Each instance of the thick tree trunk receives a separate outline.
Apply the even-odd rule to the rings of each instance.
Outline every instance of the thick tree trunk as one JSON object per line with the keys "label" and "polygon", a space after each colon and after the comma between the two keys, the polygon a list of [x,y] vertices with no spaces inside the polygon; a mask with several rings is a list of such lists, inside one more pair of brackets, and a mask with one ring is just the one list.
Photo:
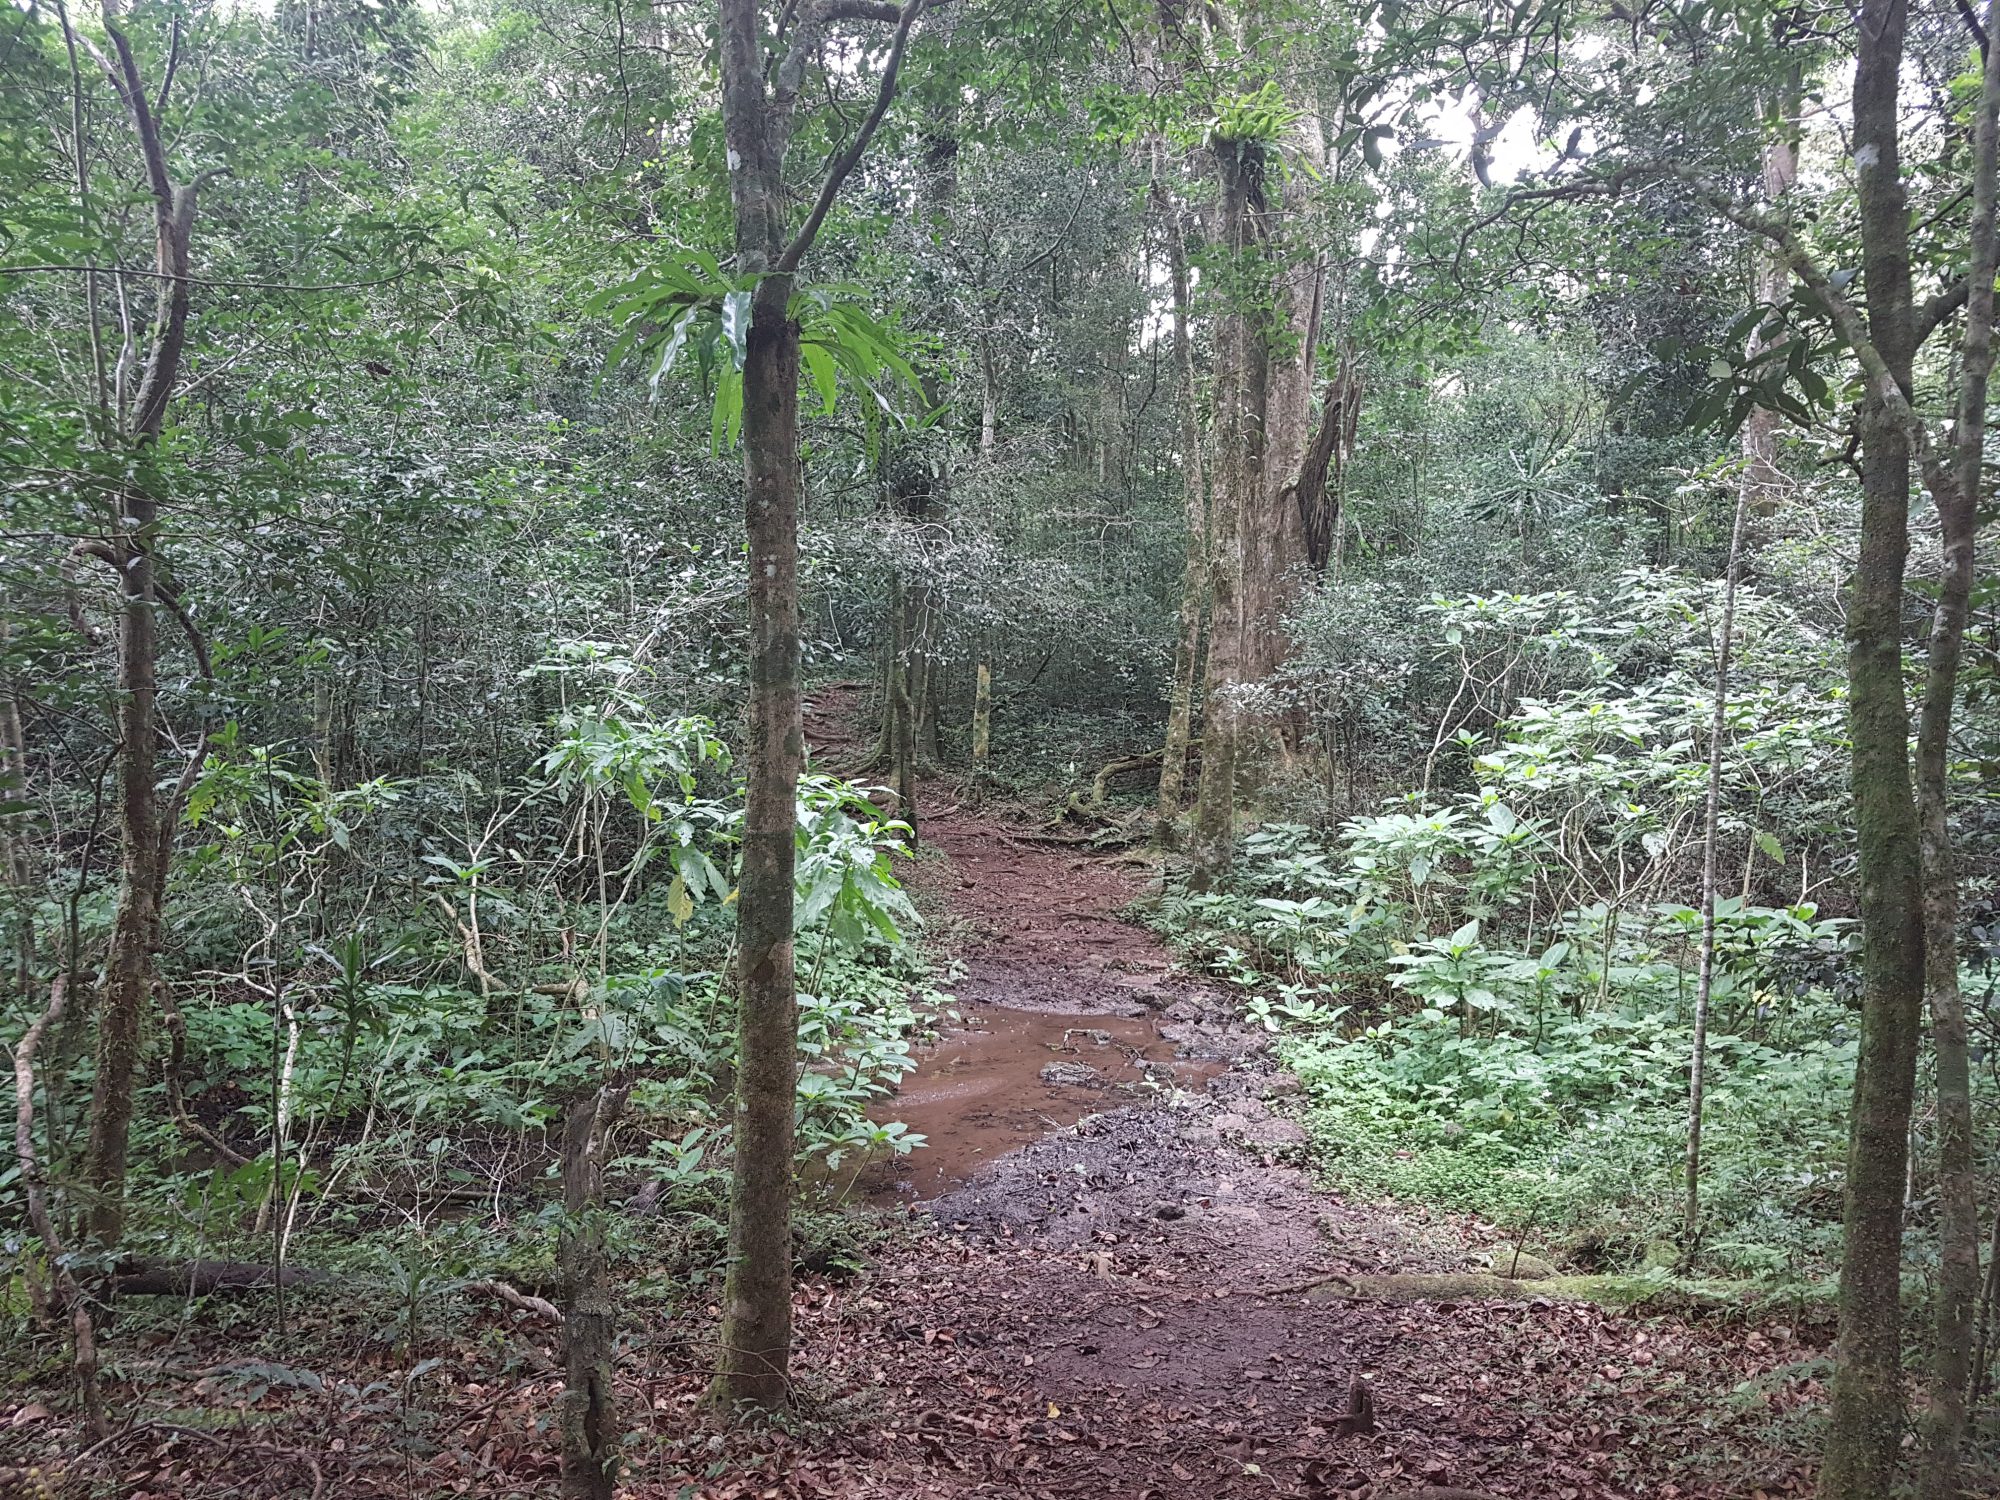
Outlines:
{"label": "thick tree trunk", "polygon": [[[1974,137],[1974,195],[1961,380],[1954,432],[1955,465],[1947,483],[1932,483],[1943,541],[1943,568],[1936,600],[1917,738],[1916,782],[1921,825],[1926,960],[1937,1082],[1940,1267],[1933,1326],[1933,1365],[1924,1425],[1925,1454],[1920,1488],[1925,1500],[1950,1500],[1957,1492],[1972,1357],[1973,1327],[1980,1287],[1979,1224],[1973,1144],[1973,1117],[1966,1014],[1958,978],[1958,889],[1949,829],[1951,719],[1974,574],[1989,379],[1993,366],[1994,285],[2000,245],[1996,227],[1996,192],[2000,190],[2000,45],[1988,48]],[[1988,0],[1985,29],[1990,38],[2000,33],[2000,0]]]}
{"label": "thick tree trunk", "polygon": [[[1322,258],[1310,252],[1300,228],[1315,175],[1288,163],[1278,203],[1257,205],[1258,234],[1270,290],[1271,311],[1264,336],[1269,368],[1256,415],[1262,443],[1254,488],[1246,492],[1243,608],[1246,673],[1252,682],[1268,678],[1280,668],[1290,650],[1283,623],[1295,600],[1309,554],[1304,521],[1297,499],[1297,482],[1310,441],[1316,354],[1323,314],[1325,270]],[[1310,111],[1302,115],[1286,144],[1285,157],[1316,165],[1324,163],[1318,116]],[[1257,736],[1266,752],[1279,748],[1274,735]]]}
{"label": "thick tree trunk", "polygon": [[791,1335],[791,1248],[796,1050],[793,907],[795,803],[802,746],[797,595],[797,399],[800,330],[788,313],[789,277],[773,275],[758,284],[745,359],[743,432],[751,637],[746,806],[738,903],[739,1053],[729,1256],[717,1393],[720,1400],[772,1409],[785,1401]]}
{"label": "thick tree trunk", "polygon": [[[1190,880],[1197,890],[1208,889],[1225,875],[1234,853],[1237,763],[1244,736],[1243,689],[1249,678],[1248,622],[1245,611],[1246,533],[1255,496],[1261,488],[1267,357],[1261,311],[1238,304],[1218,318],[1215,340],[1213,505],[1209,579],[1210,626],[1203,721],[1203,747]],[[1218,235],[1237,266],[1246,267],[1257,254],[1255,184],[1263,171],[1263,149],[1257,142],[1220,140],[1213,142],[1221,183]]]}
{"label": "thick tree trunk", "polygon": [[[1848,600],[1849,705],[1863,941],[1861,1033],[1852,1107],[1839,1296],[1840,1329],[1820,1493],[1825,1500],[1881,1500],[1892,1488],[1904,1423],[1901,1378],[1900,1269],[1908,1135],[1924,989],[1924,952],[1917,815],[1911,786],[1902,667],[1901,611],[1907,543],[1911,450],[1903,428],[1880,394],[1871,389],[1860,410],[1863,490],[1860,553]],[[1858,181],[1868,322],[1877,350],[1896,384],[1909,391],[1913,330],[1906,198],[1899,172],[1898,94],[1907,0],[1866,0],[1854,92],[1854,156]]]}

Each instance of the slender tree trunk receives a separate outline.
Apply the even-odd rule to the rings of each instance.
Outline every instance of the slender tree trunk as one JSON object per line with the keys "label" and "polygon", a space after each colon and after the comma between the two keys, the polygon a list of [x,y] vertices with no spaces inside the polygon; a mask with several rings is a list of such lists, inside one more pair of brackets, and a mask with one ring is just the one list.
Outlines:
{"label": "slender tree trunk", "polygon": [[1722,758],[1727,726],[1727,708],[1737,586],[1744,533],[1752,486],[1747,473],[1738,483],[1726,569],[1716,659],[1704,823],[1704,851],[1702,893],[1702,924],[1691,1058],[1688,1133],[1685,1161],[1682,1255],[1692,1258],[1699,1236],[1700,1208],[1699,1198],[1707,1036],[1715,963],[1718,889],[1718,833]]}
{"label": "slender tree trunk", "polygon": [[981,334],[979,346],[979,359],[981,375],[981,419],[979,443],[979,453],[982,462],[990,462],[997,447],[997,436],[999,401],[998,375],[990,335]]}
{"label": "slender tree trunk", "polygon": [[1162,843],[1171,844],[1180,817],[1198,676],[1202,625],[1206,601],[1209,546],[1209,522],[1197,387],[1191,337],[1189,259],[1179,210],[1162,180],[1164,148],[1157,140],[1153,146],[1153,196],[1165,233],[1170,275],[1186,535],[1175,662],[1157,803],[1157,834]]}
{"label": "slender tree trunk", "polygon": [[[1951,719],[1973,580],[1988,386],[1993,364],[1994,285],[2000,244],[1996,231],[1996,177],[2000,177],[2000,44],[1988,50],[1975,127],[1972,231],[1961,381],[1954,433],[1956,464],[1949,482],[1932,486],[1942,531],[1943,559],[1917,734],[1916,785],[1921,824],[1926,969],[1936,1061],[1938,1119],[1940,1268],[1934,1312],[1933,1365],[1924,1425],[1925,1452],[1920,1490],[1926,1500],[1949,1500],[1958,1493],[1959,1458],[1965,1430],[1974,1320],[1980,1285],[1979,1236],[1966,1013],[1958,981],[1958,889],[1949,829]],[[1988,0],[1986,35],[2000,38],[2000,0]]]}
{"label": "slender tree trunk", "polygon": [[[1782,497],[1785,479],[1777,464],[1778,412],[1761,406],[1751,408],[1740,437],[1746,464],[1743,482],[1748,488],[1752,513],[1763,517],[1776,509]],[[1800,89],[1799,71],[1795,68],[1783,87],[1777,131],[1764,147],[1762,176],[1766,203],[1779,205],[1795,186],[1798,169],[1797,112]],[[1774,308],[1781,306],[1789,295],[1792,276],[1782,254],[1773,247],[1762,247],[1757,254],[1754,294],[1757,305]],[[1748,344],[1752,356],[1773,347],[1754,332]]]}
{"label": "slender tree trunk", "polygon": [[899,818],[910,825],[912,843],[919,813],[916,784],[916,696],[912,689],[912,647],[907,590],[900,579],[892,581],[892,615],[895,630],[893,648],[895,665],[890,676],[892,698],[888,706],[892,731],[892,759]]}
{"label": "slender tree trunk", "polygon": [[974,706],[971,730],[971,759],[975,773],[983,772],[987,765],[990,749],[991,711],[991,673],[988,664],[982,661],[977,665]]}
{"label": "slender tree trunk", "polygon": [[729,1256],[718,1389],[719,1400],[773,1409],[785,1400],[791,1333],[791,1250],[796,1052],[793,907],[795,802],[802,749],[797,592],[797,398],[800,330],[787,311],[790,278],[773,275],[758,284],[746,349],[743,430],[751,635],[746,805],[738,904],[739,1053]]}
{"label": "slender tree trunk", "polygon": [[[1925,974],[1917,818],[1911,785],[1903,679],[1901,617],[1912,455],[1906,433],[1882,395],[1870,388],[1861,407],[1862,499],[1860,550],[1848,601],[1849,706],[1863,942],[1861,1018],[1844,1208],[1844,1246],[1838,1296],[1840,1330],[1820,1493],[1824,1500],[1879,1500],[1891,1492],[1904,1425],[1901,1373],[1900,1271],[1908,1139]],[[1907,0],[1865,0],[1854,92],[1854,155],[1858,181],[1868,324],[1881,360],[1907,398],[1912,364],[1913,326],[1906,197],[1899,171],[1898,96]]]}
{"label": "slender tree trunk", "polygon": [[153,994],[162,896],[167,873],[155,779],[160,739],[157,715],[157,591],[152,547],[158,511],[152,462],[180,371],[189,305],[189,249],[197,189],[172,182],[146,87],[112,6],[105,6],[105,28],[113,48],[122,99],[138,140],[153,201],[156,237],[155,263],[161,277],[152,341],[126,438],[134,453],[134,477],[122,493],[119,518],[105,552],[119,576],[120,605],[116,718],[120,879],[99,1018],[92,1106],[83,1177],[90,1198],[88,1218],[92,1235],[101,1245],[115,1245],[123,1235],[127,1157],[144,1017]]}
{"label": "slender tree trunk", "polygon": [[562,1159],[564,1218],[559,1247],[559,1266],[563,1282],[565,1385],[559,1420],[561,1435],[561,1494],[565,1500],[613,1500],[622,1443],[613,1384],[617,1305],[608,1273],[603,1216],[603,1168],[608,1157],[610,1137],[629,1094],[629,1088],[605,1086],[574,1102],[566,1120]]}
{"label": "slender tree trunk", "polygon": [[811,0],[794,12],[783,58],[767,59],[765,18],[760,0],[719,0],[719,56],[739,272],[757,274],[745,351],[742,413],[750,634],[745,769],[746,804],[737,905],[739,1037],[729,1253],[714,1400],[769,1410],[783,1405],[788,1387],[792,1326],[791,1216],[797,1057],[794,944],[794,845],[797,785],[802,755],[798,591],[798,387],[801,331],[789,308],[795,274],[844,181],[861,158],[894,97],[903,51],[925,0],[908,0],[900,11],[872,110],[835,157],[803,226],[786,243],[784,166],[792,111],[824,27],[841,7]]}

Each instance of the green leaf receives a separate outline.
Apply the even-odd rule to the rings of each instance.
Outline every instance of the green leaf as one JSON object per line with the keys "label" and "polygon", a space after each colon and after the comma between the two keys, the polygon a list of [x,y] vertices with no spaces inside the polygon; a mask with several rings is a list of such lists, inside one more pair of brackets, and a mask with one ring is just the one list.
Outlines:
{"label": "green leaf", "polygon": [[834,359],[822,345],[806,341],[801,348],[801,358],[807,373],[820,397],[822,414],[831,415],[835,409],[837,373]]}
{"label": "green leaf", "polygon": [[752,315],[751,307],[752,293],[747,290],[731,290],[722,297],[721,318],[722,331],[731,348],[735,366],[740,372],[745,362],[747,337]]}
{"label": "green leaf", "polygon": [[659,387],[662,380],[671,370],[678,356],[685,345],[698,313],[697,309],[689,308],[675,321],[649,382],[649,399],[657,400]]}

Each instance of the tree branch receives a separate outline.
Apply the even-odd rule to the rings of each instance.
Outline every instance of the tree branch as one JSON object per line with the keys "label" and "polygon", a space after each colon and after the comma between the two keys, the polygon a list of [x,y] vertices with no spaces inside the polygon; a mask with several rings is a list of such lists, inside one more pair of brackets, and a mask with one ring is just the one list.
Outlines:
{"label": "tree branch", "polygon": [[[153,586],[155,595],[175,615],[188,639],[202,677],[211,682],[214,678],[211,655],[204,635],[195,624],[186,609],[176,587],[156,575]],[[104,563],[123,579],[124,569],[116,548],[110,543],[100,540],[79,541],[72,550],[74,556],[91,558]]]}
{"label": "tree branch", "polygon": [[817,10],[816,19],[822,23],[842,21],[865,20],[896,24],[901,21],[901,8],[890,0],[824,0]]}
{"label": "tree branch", "polygon": [[1789,221],[1754,209],[1689,169],[1676,166],[1670,170],[1731,223],[1771,241],[1789,266],[1822,303],[1843,341],[1847,343],[1861,366],[1867,387],[1902,431],[1929,482],[1932,469],[1937,466],[1926,427],[1872,339],[1864,316],[1836,288],[1799,238]]}
{"label": "tree branch", "polygon": [[909,0],[897,13],[897,26],[879,85],[876,101],[868,117],[827,171],[818,196],[807,219],[772,269],[782,274],[794,271],[812,244],[841,187],[860,160],[893,99],[902,59],[913,24],[926,8],[929,0]]}
{"label": "tree branch", "polygon": [[1970,286],[1970,277],[1960,280],[1928,299],[1917,311],[1915,322],[1915,345],[1921,347],[1943,322],[1967,302]]}

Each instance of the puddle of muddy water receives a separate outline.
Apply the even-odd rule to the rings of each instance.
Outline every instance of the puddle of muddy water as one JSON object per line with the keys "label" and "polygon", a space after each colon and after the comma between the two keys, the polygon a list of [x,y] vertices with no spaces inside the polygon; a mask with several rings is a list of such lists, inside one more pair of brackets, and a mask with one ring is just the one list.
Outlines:
{"label": "puddle of muddy water", "polygon": [[[982,1166],[1088,1114],[1142,1098],[1148,1079],[1195,1088],[1227,1066],[1219,1062],[1176,1059],[1174,1044],[1158,1032],[1155,1016],[1077,1015],[983,1006],[967,1010],[962,1028],[949,1032],[922,1055],[897,1094],[871,1112],[880,1120],[901,1120],[927,1144],[904,1157],[867,1165],[855,1183],[862,1196],[882,1207],[933,1198],[973,1176]],[[1043,1076],[1052,1065],[1060,1070],[1055,1080]]]}

